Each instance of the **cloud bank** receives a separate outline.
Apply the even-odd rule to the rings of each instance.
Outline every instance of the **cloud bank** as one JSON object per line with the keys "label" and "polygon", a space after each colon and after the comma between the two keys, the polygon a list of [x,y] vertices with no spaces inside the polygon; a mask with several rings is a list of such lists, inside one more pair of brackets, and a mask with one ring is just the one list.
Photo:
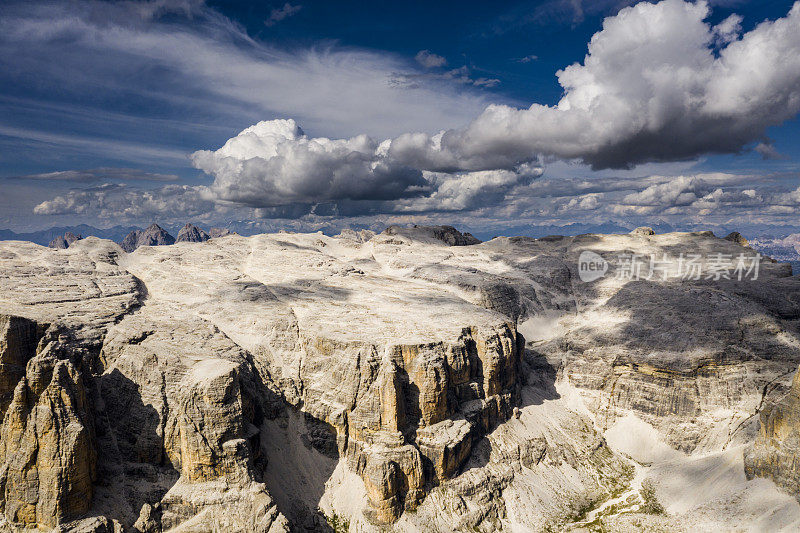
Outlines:
{"label": "cloud bank", "polygon": [[162,217],[166,214],[173,214],[181,216],[195,216],[212,212],[216,209],[216,203],[205,187],[178,185],[170,185],[154,190],[142,190],[130,188],[123,184],[104,184],[97,187],[75,190],[39,204],[34,209],[34,213],[40,215],[91,215],[107,220],[118,220],[123,221],[149,219]]}
{"label": "cloud bank", "polygon": [[[494,184],[504,193],[532,175],[520,169],[551,158],[577,160],[596,168],[629,168],[642,163],[687,160],[704,154],[738,152],[764,137],[766,128],[794,117],[800,109],[800,4],[796,4],[784,19],[765,22],[740,37],[741,18],[733,15],[715,27],[706,22],[710,10],[706,2],[691,3],[680,0],[665,0],[657,4],[641,3],[604,20],[603,29],[594,35],[583,63],[570,66],[556,73],[565,93],[556,106],[532,105],[528,110],[492,104],[465,128],[444,130],[437,134],[409,133],[378,143],[364,135],[346,139],[308,138],[293,120],[265,121],[243,131],[218,150],[193,153],[193,165],[216,178],[210,189],[222,200],[260,207],[305,202],[344,200],[397,200],[408,209],[441,210],[472,207],[458,190],[484,190]],[[630,198],[630,205],[644,205],[647,197],[667,199],[675,182]],[[484,202],[503,201],[504,195],[482,194]],[[691,189],[675,199],[691,200],[698,191]]]}
{"label": "cloud bank", "polygon": [[795,4],[785,18],[764,22],[740,37],[740,18],[733,16],[714,28],[706,20],[710,12],[707,2],[689,3],[682,0],[665,0],[657,4],[640,3],[604,20],[603,29],[592,37],[584,61],[556,72],[565,94],[555,107],[535,104],[525,110],[503,105],[491,105],[465,128],[442,131],[438,135],[406,134],[393,139],[387,147],[390,156],[418,168],[436,171],[506,169],[540,158],[575,159],[597,168],[629,168],[642,163],[685,160],[712,153],[736,153],[765,138],[766,129],[792,118],[800,111],[800,4]]}
{"label": "cloud bank", "polygon": [[[769,212],[782,215],[797,209],[796,190],[786,188],[781,180],[767,179],[763,190],[744,182],[757,180],[752,176],[720,175],[647,176],[638,180],[542,180],[543,165],[554,160],[577,162],[598,169],[630,169],[642,164],[683,161],[714,153],[736,153],[753,148],[766,157],[775,157],[765,130],[796,116],[800,108],[800,1],[781,19],[764,22],[742,35],[741,18],[734,15],[714,26],[709,23],[709,3],[666,0],[656,4],[640,3],[604,20],[603,28],[591,38],[585,59],[555,73],[564,93],[558,104],[519,108],[498,104],[490,105],[466,126],[429,133],[405,133],[381,141],[363,133],[340,139],[308,136],[294,119],[262,121],[242,131],[216,150],[199,150],[190,156],[194,166],[214,178],[210,186],[160,189],[176,211],[203,206],[207,209],[246,208],[263,217],[409,215],[458,212],[509,218],[583,216],[731,216],[738,212]],[[77,212],[82,201],[111,213],[127,201],[156,206],[155,199],[140,198],[123,188],[70,193],[36,206],[37,214]],[[432,69],[444,65],[430,52],[419,61]],[[337,114],[335,105],[326,113]]]}

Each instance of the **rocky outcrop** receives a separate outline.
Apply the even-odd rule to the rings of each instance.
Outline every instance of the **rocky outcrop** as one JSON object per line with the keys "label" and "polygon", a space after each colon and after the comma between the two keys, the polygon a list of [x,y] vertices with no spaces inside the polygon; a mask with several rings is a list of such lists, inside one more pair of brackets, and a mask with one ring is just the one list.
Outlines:
{"label": "rocky outcrop", "polygon": [[175,240],[168,232],[156,224],[154,223],[144,230],[139,236],[137,240],[137,247],[144,246],[152,246],[169,245],[174,244]]}
{"label": "rocky outcrop", "polygon": [[175,238],[157,224],[154,223],[144,230],[135,230],[128,234],[120,244],[121,248],[128,253],[132,252],[137,248],[143,246],[151,246],[170,245],[175,243]]}
{"label": "rocky outcrop", "polygon": [[369,230],[364,229],[356,231],[352,229],[346,228],[348,229],[343,229],[337,237],[343,239],[351,240],[356,242],[363,243],[368,241],[375,236],[375,233]]}
{"label": "rocky outcrop", "polygon": [[181,229],[178,234],[175,242],[205,242],[211,237],[208,233],[194,225],[187,222]]}
{"label": "rocky outcrop", "polygon": [[222,478],[239,484],[248,477],[249,450],[247,446],[243,403],[236,366],[230,362],[209,360],[196,365],[182,381],[184,393],[181,400],[178,418],[178,430],[180,437],[180,459],[182,475],[190,482],[207,481]]}
{"label": "rocky outcrop", "polygon": [[216,238],[223,237],[229,235],[235,234],[230,230],[226,228],[222,228],[212,227],[209,231],[209,238]]}
{"label": "rocky outcrop", "polygon": [[771,479],[795,498],[800,499],[800,372],[794,378],[792,385],[785,397],[778,402],[766,406],[760,411],[758,437],[745,453],[745,470],[748,478],[763,477]]}
{"label": "rocky outcrop", "polygon": [[[604,500],[641,501],[627,496],[649,463],[634,464],[611,445],[632,417],[650,433],[642,447],[707,455],[753,443],[759,429],[753,414],[764,410],[763,428],[774,428],[752,473],[792,480],[792,430],[792,414],[774,415],[762,407],[779,403],[800,360],[800,283],[779,264],[763,263],[755,280],[624,279],[613,267],[603,279],[585,284],[576,273],[579,254],[588,249],[613,262],[619,254],[737,256],[750,250],[706,233],[496,239],[471,246],[446,228],[399,228],[379,234],[344,232],[337,237],[286,233],[207,240],[202,246],[141,246],[126,255],[116,244],[89,237],[60,252],[21,242],[0,242],[0,381],[6,409],[0,436],[0,523],[89,531],[247,531],[320,530],[348,523],[360,532],[386,529],[435,531],[566,530]],[[730,502],[730,516],[748,516],[738,500]]]}
{"label": "rocky outcrop", "polygon": [[510,326],[505,325],[488,331],[467,328],[455,342],[413,346],[394,346],[387,349],[372,383],[346,416],[327,419],[340,433],[349,437],[341,449],[354,471],[363,477],[377,520],[393,523],[406,509],[414,509],[423,498],[428,486],[440,484],[457,473],[469,455],[472,444],[498,423],[510,418],[518,386],[516,375],[523,341]]}
{"label": "rocky outcrop", "polygon": [[37,345],[44,332],[44,328],[35,322],[24,318],[11,315],[0,315],[0,416],[5,412],[12,399],[13,393],[16,386],[25,374],[25,368],[29,360],[35,355]]}
{"label": "rocky outcrop", "polygon": [[385,235],[393,236],[398,235],[423,242],[432,240],[441,242],[449,246],[466,246],[482,243],[469,232],[462,233],[452,226],[421,226],[415,225],[409,228],[398,226],[390,226],[384,232]]}
{"label": "rocky outcrop", "polygon": [[[123,524],[157,531],[181,526],[193,530],[230,529],[248,531],[282,531],[285,523],[267,489],[257,480],[263,472],[263,461],[259,454],[260,429],[256,425],[263,416],[265,401],[247,356],[222,333],[202,321],[160,304],[156,304],[124,319],[109,332],[101,354],[107,368],[98,381],[105,410],[99,415],[107,430],[99,445],[105,452],[99,464],[104,471],[123,473],[106,491],[109,495],[126,494],[125,501],[98,508],[98,513],[119,518]],[[145,488],[123,481],[128,477],[135,479],[141,474],[151,480]],[[175,345],[171,340],[176,334],[187,345]]]}
{"label": "rocky outcrop", "polygon": [[644,236],[651,236],[655,235],[655,231],[650,227],[643,226],[636,228],[630,232],[631,235]]}
{"label": "rocky outcrop", "polygon": [[54,527],[86,512],[91,504],[96,473],[96,455],[92,415],[80,374],[69,361],[55,360],[47,355],[41,355],[31,361],[25,378],[15,387],[13,399],[6,412],[0,432],[0,454],[4,459],[0,472],[0,492],[3,496],[2,511],[9,522],[21,527]]}
{"label": "rocky outcrop", "polygon": [[133,230],[120,242],[120,246],[124,251],[129,253],[134,251],[138,246],[139,239],[142,233],[142,230]]}
{"label": "rocky outcrop", "polygon": [[735,243],[741,246],[746,247],[750,246],[748,240],[742,235],[738,232],[733,231],[726,236],[725,235],[724,239]]}
{"label": "rocky outcrop", "polygon": [[61,236],[56,237],[52,240],[51,240],[48,246],[55,249],[65,249],[67,248],[76,241],[82,239],[82,235],[76,235],[71,232],[68,232]]}

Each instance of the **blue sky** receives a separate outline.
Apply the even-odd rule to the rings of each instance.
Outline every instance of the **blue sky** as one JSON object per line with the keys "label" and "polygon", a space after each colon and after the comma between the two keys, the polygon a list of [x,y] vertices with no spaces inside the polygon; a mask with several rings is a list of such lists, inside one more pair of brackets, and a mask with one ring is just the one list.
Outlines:
{"label": "blue sky", "polygon": [[[731,224],[741,220],[767,226],[793,223],[800,200],[798,191],[800,50],[792,1],[717,1],[707,5],[673,0],[647,6],[625,1],[411,2],[389,5],[348,2],[203,2],[196,0],[119,1],[76,0],[61,2],[3,2],[0,11],[0,226],[20,230],[82,222],[103,226],[193,220],[210,225],[251,219],[265,229],[408,223],[445,223],[485,228],[613,220],[630,225],[665,219],[674,225]],[[245,136],[238,133],[266,120]]]}

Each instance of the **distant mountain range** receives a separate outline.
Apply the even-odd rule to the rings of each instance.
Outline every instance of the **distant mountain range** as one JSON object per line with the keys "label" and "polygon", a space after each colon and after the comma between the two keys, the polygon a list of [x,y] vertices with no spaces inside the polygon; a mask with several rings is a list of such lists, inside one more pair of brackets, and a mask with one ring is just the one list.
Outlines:
{"label": "distant mountain range", "polygon": [[[779,260],[788,261],[800,260],[800,244],[795,248],[790,240],[800,234],[800,226],[729,227],[712,225],[698,226],[675,226],[663,221],[648,224],[657,234],[678,231],[710,230],[720,237],[735,231],[740,232],[751,242],[751,246]],[[489,240],[496,236],[525,236],[538,238],[549,235],[562,235],[569,236],[588,233],[601,234],[621,234],[630,232],[636,225],[608,221],[599,223],[574,223],[563,225],[538,225],[524,224],[487,229],[463,225],[459,229],[469,231],[478,239]],[[118,225],[108,228],[99,228],[84,224],[72,226],[60,226],[32,232],[16,232],[6,229],[0,229],[0,240],[16,240],[29,241],[45,246],[55,240],[62,240],[68,233],[83,237],[94,236],[122,243],[127,239],[136,245],[144,244],[145,238],[140,244],[138,236],[130,235],[135,233],[146,234],[148,228]],[[161,238],[156,238],[152,244],[168,244],[173,235],[178,235],[174,241],[200,241],[220,235],[227,230],[245,236],[261,233],[271,233],[277,231],[274,227],[262,227],[257,222],[241,220],[225,223],[226,230],[211,228],[207,232],[188,223],[183,229],[179,226],[156,227]],[[338,235],[344,228],[382,230],[366,225],[353,226],[332,224],[328,227],[320,228],[325,235]]]}
{"label": "distant mountain range", "polygon": [[105,229],[98,228],[85,224],[80,225],[55,227],[43,230],[33,232],[17,233],[13,231],[5,229],[0,230],[0,240],[15,240],[28,241],[47,246],[51,241],[68,233],[84,237],[93,236],[114,241],[115,242],[121,242],[129,232],[142,229],[135,226],[125,226],[119,225]]}
{"label": "distant mountain range", "polygon": [[179,229],[177,239],[171,236],[168,231],[155,224],[147,228],[119,225],[104,229],[84,224],[72,226],[60,226],[32,232],[16,232],[6,229],[0,229],[0,240],[16,240],[33,242],[44,246],[65,241],[65,236],[69,242],[61,246],[53,247],[66,248],[74,239],[67,236],[82,238],[92,236],[111,240],[118,243],[133,242],[131,250],[140,245],[153,245],[170,244],[183,241],[198,242],[227,234],[229,230],[222,228],[212,228],[207,232],[191,224],[187,224]]}

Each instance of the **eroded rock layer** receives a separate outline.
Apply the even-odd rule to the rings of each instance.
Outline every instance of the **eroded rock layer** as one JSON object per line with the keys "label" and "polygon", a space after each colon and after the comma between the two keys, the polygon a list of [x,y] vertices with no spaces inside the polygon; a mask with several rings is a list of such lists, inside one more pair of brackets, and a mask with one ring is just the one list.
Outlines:
{"label": "eroded rock layer", "polygon": [[782,400],[764,407],[760,413],[760,427],[758,437],[745,453],[745,469],[749,478],[762,477],[770,479],[800,500],[800,372],[795,377],[789,392]]}

